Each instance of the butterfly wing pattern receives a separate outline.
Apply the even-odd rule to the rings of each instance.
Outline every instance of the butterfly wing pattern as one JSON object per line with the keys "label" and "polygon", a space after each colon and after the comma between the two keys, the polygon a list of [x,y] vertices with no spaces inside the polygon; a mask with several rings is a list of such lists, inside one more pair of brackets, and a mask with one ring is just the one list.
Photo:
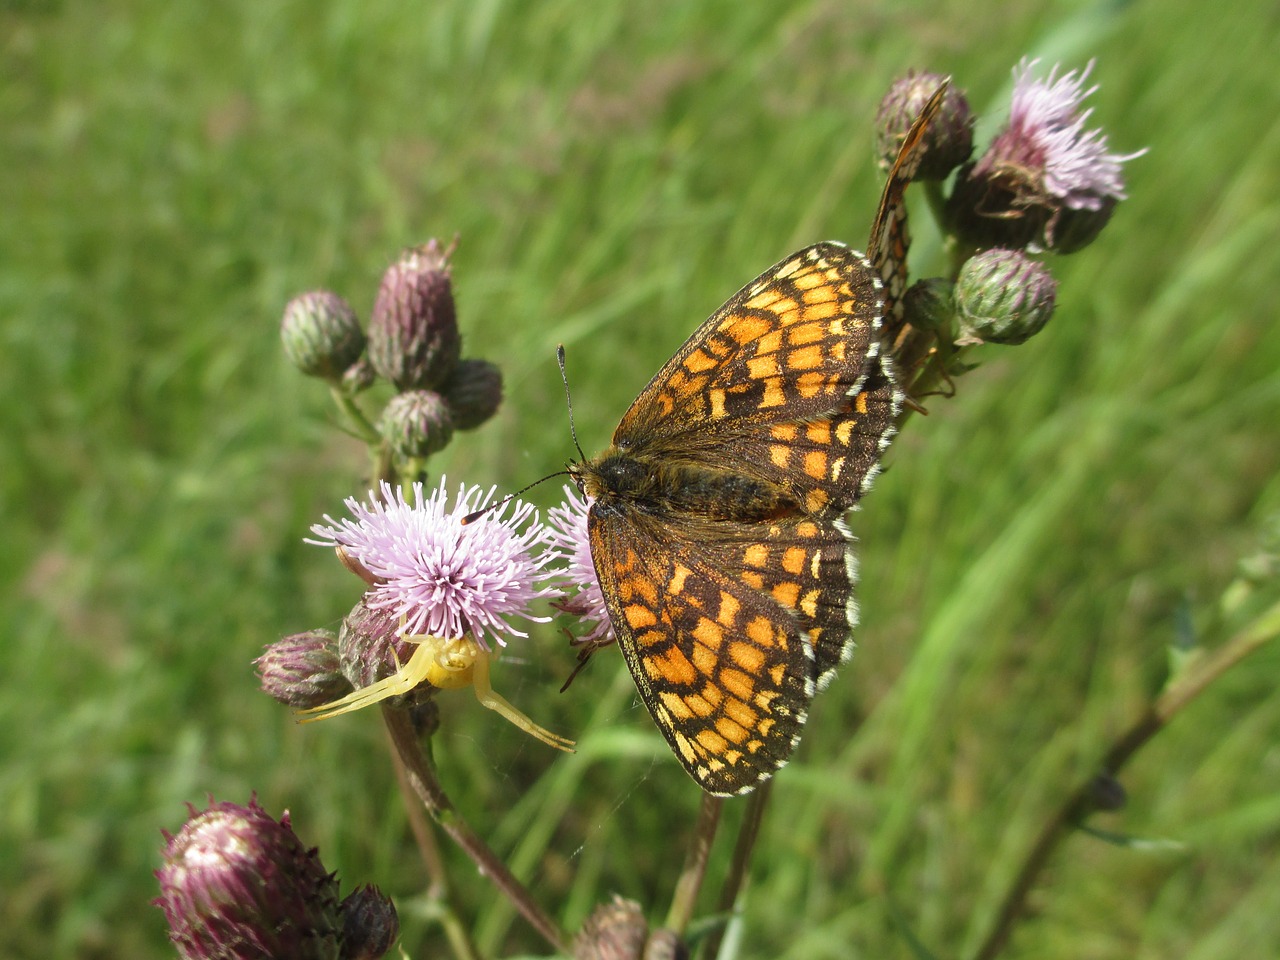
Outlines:
{"label": "butterfly wing pattern", "polygon": [[867,490],[892,435],[903,400],[880,340],[886,310],[880,273],[865,256],[838,243],[824,241],[799,251],[762,273],[710,316],[650,381],[623,417],[607,451],[570,469],[589,501],[588,530],[593,561],[619,645],[645,704],[681,763],[706,792],[720,796],[747,793],[772,775],[796,749],[812,698],[851,653],[857,567],[844,515]]}

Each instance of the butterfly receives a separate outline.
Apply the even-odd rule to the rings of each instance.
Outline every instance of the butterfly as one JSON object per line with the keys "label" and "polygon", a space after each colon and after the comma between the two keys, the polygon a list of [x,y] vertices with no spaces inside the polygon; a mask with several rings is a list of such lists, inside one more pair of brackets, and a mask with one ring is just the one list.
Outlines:
{"label": "butterfly", "polygon": [[706,792],[719,796],[748,793],[785,764],[798,744],[811,701],[850,655],[858,610],[854,595],[857,567],[845,515],[867,491],[893,434],[903,399],[881,336],[887,317],[899,311],[906,241],[902,194],[919,159],[919,141],[942,96],[940,88],[909,132],[888,179],[872,233],[873,260],[834,241],[810,245],[773,265],[717,309],[654,376],[627,410],[604,453],[570,465],[571,476],[590,504],[587,525],[592,559],[618,643],[644,703],[679,761]]}

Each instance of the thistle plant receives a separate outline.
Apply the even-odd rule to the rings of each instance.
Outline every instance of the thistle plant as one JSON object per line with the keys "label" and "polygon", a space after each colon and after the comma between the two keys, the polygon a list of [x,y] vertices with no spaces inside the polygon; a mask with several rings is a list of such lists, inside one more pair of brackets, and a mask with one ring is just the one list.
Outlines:
{"label": "thistle plant", "polygon": [[[699,926],[698,908],[724,801],[707,790],[692,837],[672,836],[685,861],[664,922],[651,925],[646,905],[605,895],[582,929],[571,937],[461,814],[441,780],[429,744],[440,722],[433,709],[440,692],[470,687],[482,703],[550,749],[569,753],[585,731],[550,732],[493,689],[499,658],[559,615],[581,662],[618,642],[619,583],[602,584],[589,515],[594,487],[578,471],[545,521],[531,504],[483,485],[429,478],[430,458],[498,413],[503,399],[503,376],[494,362],[464,356],[448,248],[434,240],[404,255],[386,271],[366,330],[348,302],[330,290],[304,293],[286,306],[281,331],[286,356],[300,371],[327,383],[345,427],[368,444],[371,481],[366,496],[346,499],[347,516],[314,524],[308,542],[331,549],[360,582],[361,593],[337,630],[313,629],[270,643],[257,663],[262,689],[305,723],[378,706],[407,804],[420,805],[558,955],[591,958],[717,956],[750,870],[752,852],[770,794],[768,773],[749,795],[712,915]],[[903,150],[915,150],[910,179],[922,182],[950,261],[941,274],[892,290],[879,345],[907,401],[895,415],[899,428],[926,405],[956,394],[965,374],[994,352],[1026,343],[1046,327],[1058,305],[1053,257],[1080,252],[1097,239],[1125,197],[1124,166],[1143,152],[1114,153],[1084,104],[1091,67],[1036,79],[1036,60],[1018,65],[1008,122],[976,160],[972,158],[974,118],[962,89],[940,75],[914,72],[892,86],[877,115],[877,148],[886,169],[902,170]],[[390,902],[371,887],[339,900],[336,880],[294,836],[287,816],[277,823],[252,801],[247,808],[214,804],[170,839],[159,878],[174,943],[183,957],[376,957],[391,949],[396,928]],[[1271,610],[1215,660],[1175,678],[1140,724],[1119,740],[1101,769],[1066,797],[1017,877],[978,957],[997,956],[1036,878],[1063,837],[1093,811],[1122,805],[1121,765],[1215,677],[1280,630],[1280,615]],[[452,955],[469,960],[479,955],[458,907],[450,903],[433,832],[418,836]],[[905,279],[907,240],[905,211],[875,269]],[[860,389],[899,396],[888,375],[868,368]],[[708,634],[728,622],[707,614]],[[376,410],[377,382],[391,393]],[[677,593],[684,578],[677,568],[668,585]],[[831,678],[830,666],[807,696]]]}

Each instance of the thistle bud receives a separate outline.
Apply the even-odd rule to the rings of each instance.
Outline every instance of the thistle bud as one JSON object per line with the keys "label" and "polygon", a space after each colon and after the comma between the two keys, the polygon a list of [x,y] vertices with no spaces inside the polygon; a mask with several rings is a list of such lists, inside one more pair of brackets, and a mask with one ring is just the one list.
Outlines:
{"label": "thistle bud", "polygon": [[398,916],[392,901],[373,886],[362,886],[353,891],[342,903],[340,909],[342,921],[342,960],[377,960],[388,952],[399,936]]}
{"label": "thistle bud", "polygon": [[1115,777],[1108,774],[1099,774],[1090,783],[1090,799],[1095,810],[1106,811],[1114,811],[1122,809],[1127,804],[1127,793],[1123,785]]}
{"label": "thistle bud", "polygon": [[258,670],[261,689],[282,704],[302,709],[319,706],[343,696],[352,689],[340,670],[336,634],[328,630],[317,630],[286,637],[267,646],[263,655],[253,661]]}
{"label": "thistle bud", "polygon": [[[353,688],[360,690],[397,673],[399,667],[410,659],[416,648],[412,642],[401,639],[399,618],[388,610],[370,608],[366,597],[362,597],[343,621],[339,631],[338,648],[342,672]],[[422,683],[408,693],[388,698],[383,702],[392,706],[407,708],[428,701],[438,690],[427,683]]]}
{"label": "thistle bud", "polygon": [[466,359],[459,363],[448,383],[444,386],[444,396],[452,414],[454,427],[459,430],[473,430],[492,417],[499,407],[503,398],[503,381],[500,369],[494,364],[484,360]]}
{"label": "thistle bud", "polygon": [[448,260],[453,247],[444,251],[434,238],[425,246],[408,251],[385,272],[375,303],[369,329],[369,358],[378,373],[401,389],[436,389],[448,380],[458,362],[461,345]]}
{"label": "thistle bud", "polygon": [[903,298],[904,315],[908,323],[917,330],[950,331],[955,318],[955,306],[953,296],[953,283],[943,278],[931,278],[916,282],[906,292]]}
{"label": "thistle bud", "polygon": [[963,265],[955,285],[955,300],[960,319],[961,343],[990,342],[1012,345],[1024,342],[1044,327],[1055,309],[1056,281],[1045,266],[1018,250],[992,249],[978,254]]}
{"label": "thistle bud", "polygon": [[647,923],[639,903],[614,895],[611,902],[597,907],[587,919],[574,941],[572,949],[574,960],[641,960],[648,934]]}
{"label": "thistle bud", "polygon": [[263,957],[288,957],[300,960],[340,960],[341,923],[337,879],[324,868],[315,849],[308,850],[293,832],[287,812],[278,823],[254,800],[246,807],[231,803],[212,803],[204,813],[195,813],[174,837],[167,834],[162,866],[156,873],[162,894],[154,903],[164,911],[170,928],[170,938],[183,960],[256,960]]}
{"label": "thistle bud", "polygon": [[450,409],[441,395],[429,390],[411,390],[393,397],[384,409],[378,424],[379,432],[395,454],[402,459],[425,458],[443,449],[452,439],[454,424]]}
{"label": "thistle bud", "polygon": [[[973,117],[964,92],[951,85],[944,95],[937,114],[924,133],[924,150],[919,168],[915,175],[915,180],[942,180],[970,157],[973,143]],[[876,116],[877,152],[881,167],[887,171],[896,160],[904,139],[917,117],[941,84],[947,79],[944,75],[932,73],[917,74],[913,71],[893,84],[881,103]]]}
{"label": "thistle bud", "polygon": [[329,291],[321,290],[302,294],[289,302],[285,308],[281,325],[281,339],[286,357],[304,374],[335,382],[341,378],[345,370],[359,359],[365,347],[365,336],[353,309],[343,298]]}

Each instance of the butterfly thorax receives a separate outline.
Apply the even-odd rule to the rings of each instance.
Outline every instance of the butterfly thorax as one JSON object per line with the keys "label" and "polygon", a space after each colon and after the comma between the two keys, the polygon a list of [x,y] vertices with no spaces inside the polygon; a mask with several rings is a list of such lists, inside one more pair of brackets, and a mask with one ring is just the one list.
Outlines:
{"label": "butterfly thorax", "polygon": [[596,502],[596,509],[605,513],[638,511],[660,517],[751,522],[769,521],[800,512],[800,508],[784,490],[775,484],[735,472],[671,458],[651,458],[632,455],[614,445],[591,461],[575,465],[573,473],[582,491]]}

